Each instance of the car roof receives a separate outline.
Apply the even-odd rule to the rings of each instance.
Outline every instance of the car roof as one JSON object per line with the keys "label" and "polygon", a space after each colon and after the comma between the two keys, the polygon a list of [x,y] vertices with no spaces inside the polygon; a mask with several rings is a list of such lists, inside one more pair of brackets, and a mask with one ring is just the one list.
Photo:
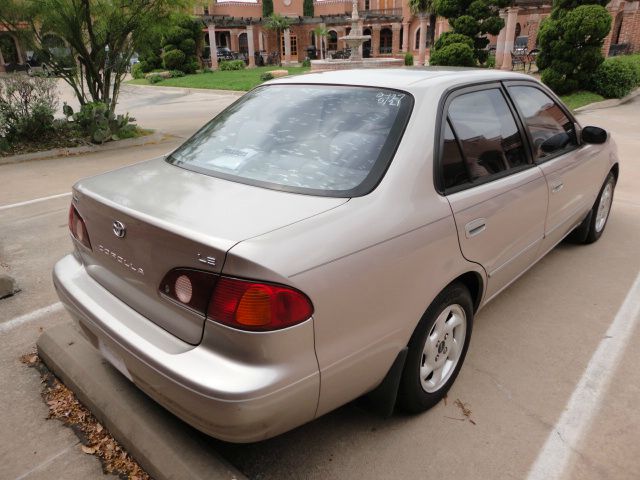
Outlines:
{"label": "car roof", "polygon": [[411,90],[443,83],[453,86],[479,82],[506,80],[534,80],[529,75],[507,71],[479,68],[449,67],[423,67],[416,68],[358,69],[316,72],[295,76],[285,77],[269,82],[269,84],[330,84],[379,87]]}

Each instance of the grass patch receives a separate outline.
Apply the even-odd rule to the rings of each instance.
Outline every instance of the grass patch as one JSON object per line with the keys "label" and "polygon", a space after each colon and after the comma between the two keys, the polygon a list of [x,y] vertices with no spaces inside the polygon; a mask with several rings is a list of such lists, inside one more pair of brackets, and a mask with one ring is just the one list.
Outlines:
{"label": "grass patch", "polygon": [[[272,70],[277,70],[281,67],[274,66],[267,66],[241,70],[229,71],[218,71],[193,74],[182,77],[166,79],[154,84],[156,86],[163,86],[186,88],[218,89],[222,90],[245,91],[250,90],[263,82],[260,78],[262,74]],[[290,75],[297,75],[305,73],[309,71],[309,67],[282,67],[288,71]],[[135,79],[126,82],[130,84],[143,85],[150,85],[146,79]]]}
{"label": "grass patch", "polygon": [[596,93],[588,91],[579,91],[570,94],[564,95],[560,97],[563,102],[571,109],[574,110],[581,107],[592,103],[601,101],[606,99],[604,97]]}

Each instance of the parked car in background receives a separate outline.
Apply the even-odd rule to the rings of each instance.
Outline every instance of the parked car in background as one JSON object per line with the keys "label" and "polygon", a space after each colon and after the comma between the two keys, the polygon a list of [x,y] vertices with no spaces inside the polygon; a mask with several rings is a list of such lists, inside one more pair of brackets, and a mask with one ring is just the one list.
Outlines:
{"label": "parked car in background", "polygon": [[339,71],[284,78],[263,84],[234,103],[169,155],[83,180],[75,184],[68,220],[75,251],[57,263],[52,276],[60,298],[90,340],[117,369],[160,404],[203,432],[230,442],[252,442],[279,435],[367,393],[385,414],[397,407],[413,413],[429,409],[443,398],[460,372],[469,345],[476,313],[567,236],[579,243],[596,242],[605,230],[619,173],[616,146],[605,130],[581,125],[549,89],[527,75],[497,70],[445,69]]}
{"label": "parked car in background", "polygon": [[218,47],[217,50],[217,56],[219,61],[222,60],[233,60],[237,58],[237,55],[228,48],[226,47]]}

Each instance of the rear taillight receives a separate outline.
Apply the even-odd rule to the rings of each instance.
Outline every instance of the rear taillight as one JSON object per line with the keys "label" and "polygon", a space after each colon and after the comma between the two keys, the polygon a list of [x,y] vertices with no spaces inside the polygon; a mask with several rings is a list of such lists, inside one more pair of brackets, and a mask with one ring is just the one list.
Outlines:
{"label": "rear taillight", "polygon": [[176,302],[192,309],[204,316],[206,312],[218,275],[210,272],[183,268],[176,268],[165,275],[160,285],[160,292],[167,297]]}
{"label": "rear taillight", "polygon": [[91,249],[91,245],[85,224],[82,218],[79,214],[76,208],[72,205],[70,206],[68,222],[69,224],[69,229],[73,237],[86,247]]}
{"label": "rear taillight", "polygon": [[208,310],[208,318],[219,323],[240,329],[258,331],[265,331],[281,329],[300,323],[310,318],[313,313],[313,307],[310,300],[300,291],[284,286],[223,277],[218,280]]}

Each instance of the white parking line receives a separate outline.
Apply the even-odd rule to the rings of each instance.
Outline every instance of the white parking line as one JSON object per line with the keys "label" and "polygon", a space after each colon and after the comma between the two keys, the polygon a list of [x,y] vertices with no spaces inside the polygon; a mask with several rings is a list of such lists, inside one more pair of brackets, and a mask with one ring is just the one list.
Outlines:
{"label": "white parking line", "polygon": [[586,433],[601,402],[614,372],[629,341],[640,316],[640,272],[604,337],[600,342],[561,416],[549,435],[543,447],[528,474],[527,480],[550,480],[563,478],[570,457],[580,445],[581,437]]}
{"label": "white parking line", "polygon": [[66,193],[63,193],[34,199],[17,203],[0,206],[0,211],[9,209],[28,205],[54,199],[63,197],[71,195],[71,191]]}
{"label": "white parking line", "polygon": [[4,323],[0,324],[0,334],[8,332],[24,324],[37,320],[46,315],[51,313],[55,313],[62,310],[63,306],[61,302],[58,302],[53,304],[14,318]]}

